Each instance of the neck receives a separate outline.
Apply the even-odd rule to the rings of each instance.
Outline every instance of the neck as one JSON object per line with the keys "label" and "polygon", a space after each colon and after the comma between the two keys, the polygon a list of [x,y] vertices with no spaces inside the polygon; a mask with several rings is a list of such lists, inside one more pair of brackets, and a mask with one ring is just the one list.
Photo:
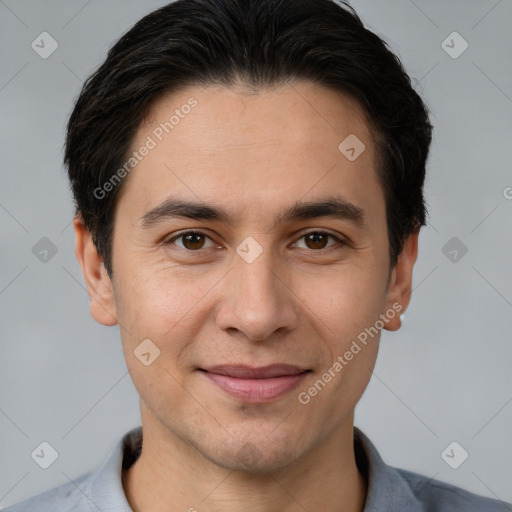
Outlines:
{"label": "neck", "polygon": [[353,416],[321,444],[317,446],[282,470],[265,473],[233,471],[220,467],[162,426],[144,424],[143,448],[140,456],[134,464],[122,473],[122,482],[128,502],[134,512],[172,512],[176,511],[206,512],[250,510],[256,512],[297,512],[307,510],[321,510],[327,512],[362,512],[364,507],[367,485],[356,464],[353,443]]}

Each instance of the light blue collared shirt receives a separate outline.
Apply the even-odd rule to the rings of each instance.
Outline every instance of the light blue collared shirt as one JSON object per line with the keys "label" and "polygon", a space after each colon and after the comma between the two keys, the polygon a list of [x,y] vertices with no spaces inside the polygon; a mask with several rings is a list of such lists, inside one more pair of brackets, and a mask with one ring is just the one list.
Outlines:
{"label": "light blue collared shirt", "polygon": [[[368,490],[364,512],[512,512],[512,505],[499,501],[479,496],[454,486],[418,474],[386,465],[374,445],[359,429],[354,428],[354,443],[358,467],[365,474],[368,484]],[[142,427],[138,426],[126,433],[114,447],[101,467],[85,474],[71,482],[66,483],[5,509],[4,512],[133,512],[128,503],[122,485],[121,475],[123,468],[129,467],[136,459],[140,453],[142,440]]]}

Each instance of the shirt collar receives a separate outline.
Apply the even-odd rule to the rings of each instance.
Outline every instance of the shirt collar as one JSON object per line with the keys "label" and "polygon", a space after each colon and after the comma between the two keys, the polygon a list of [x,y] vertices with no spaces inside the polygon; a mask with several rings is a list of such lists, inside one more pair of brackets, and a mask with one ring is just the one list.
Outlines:
{"label": "shirt collar", "polygon": [[356,427],[354,427],[354,445],[357,465],[366,477],[368,486],[365,507],[363,512],[397,512],[401,511],[414,512],[421,512],[425,510],[411,489],[410,485],[396,469],[386,464],[381,457],[376,448],[366,435]]}
{"label": "shirt collar", "polygon": [[[409,512],[420,512],[424,509],[412,491],[410,485],[395,468],[386,465],[375,447],[365,434],[354,426],[354,445],[357,465],[366,478],[368,485],[365,507],[363,512],[397,512],[401,510]],[[131,466],[140,454],[142,443],[142,427],[138,426],[127,432],[116,444],[101,467],[91,475],[88,492],[86,494],[96,507],[104,512],[133,512],[128,503],[122,484],[122,470]]]}
{"label": "shirt collar", "polygon": [[86,494],[96,507],[94,510],[100,510],[103,512],[133,512],[127,500],[122,484],[122,473],[123,467],[129,467],[136,459],[140,453],[142,442],[142,426],[134,428],[126,433],[116,444],[101,467],[93,473],[89,485],[89,492]]}

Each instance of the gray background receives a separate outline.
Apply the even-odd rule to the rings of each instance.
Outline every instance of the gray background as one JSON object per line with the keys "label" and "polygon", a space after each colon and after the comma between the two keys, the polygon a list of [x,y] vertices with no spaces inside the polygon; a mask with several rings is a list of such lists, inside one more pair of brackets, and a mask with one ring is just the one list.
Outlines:
{"label": "gray background", "polygon": [[[431,220],[420,236],[420,254],[414,273],[414,293],[401,330],[395,333],[384,332],[374,377],[356,411],[356,424],[373,440],[388,463],[459,485],[475,492],[512,502],[512,341],[512,237],[512,178],[510,154],[512,129],[512,2],[508,0],[451,1],[357,0],[352,3],[368,27],[384,38],[399,56],[431,110],[435,133],[426,188]],[[138,398],[125,367],[118,330],[97,325],[89,315],[88,298],[74,253],[71,197],[62,163],[64,125],[84,79],[102,62],[109,46],[141,16],[165,3],[161,1],[0,0],[0,46],[1,164],[0,215],[2,245],[0,282],[1,340],[0,367],[0,505],[4,507],[76,477],[100,465],[121,435],[140,422]],[[55,463],[44,471],[31,459],[31,452],[44,440],[60,453]],[[470,454],[458,470],[447,466],[440,453],[455,440]],[[42,59],[30,46],[42,31],[48,31],[60,46],[48,59]],[[455,30],[470,44],[459,58],[450,57],[440,44]],[[45,262],[37,258],[31,248],[43,237],[49,238],[58,251]],[[442,249],[453,236],[457,245]],[[457,51],[461,41],[448,42]],[[469,249],[463,256],[461,243]]]}

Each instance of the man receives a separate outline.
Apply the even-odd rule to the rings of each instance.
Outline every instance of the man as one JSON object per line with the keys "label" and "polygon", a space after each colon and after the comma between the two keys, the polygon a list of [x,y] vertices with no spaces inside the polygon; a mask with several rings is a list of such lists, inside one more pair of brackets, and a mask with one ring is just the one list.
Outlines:
{"label": "man", "polygon": [[111,49],[105,62],[85,84],[69,121],[65,156],[76,204],[76,252],[90,295],[91,314],[101,325],[119,325],[126,363],[140,398],[142,428],[127,432],[102,467],[76,480],[12,507],[8,511],[252,511],[396,512],[401,511],[506,511],[510,506],[385,464],[368,438],[353,425],[354,410],[372,375],[382,328],[395,332],[410,299],[413,267],[417,257],[419,229],[426,223],[423,185],[432,129],[426,107],[413,89],[401,64],[378,37],[366,29],[351,8],[327,0],[179,0],[143,18]]}

